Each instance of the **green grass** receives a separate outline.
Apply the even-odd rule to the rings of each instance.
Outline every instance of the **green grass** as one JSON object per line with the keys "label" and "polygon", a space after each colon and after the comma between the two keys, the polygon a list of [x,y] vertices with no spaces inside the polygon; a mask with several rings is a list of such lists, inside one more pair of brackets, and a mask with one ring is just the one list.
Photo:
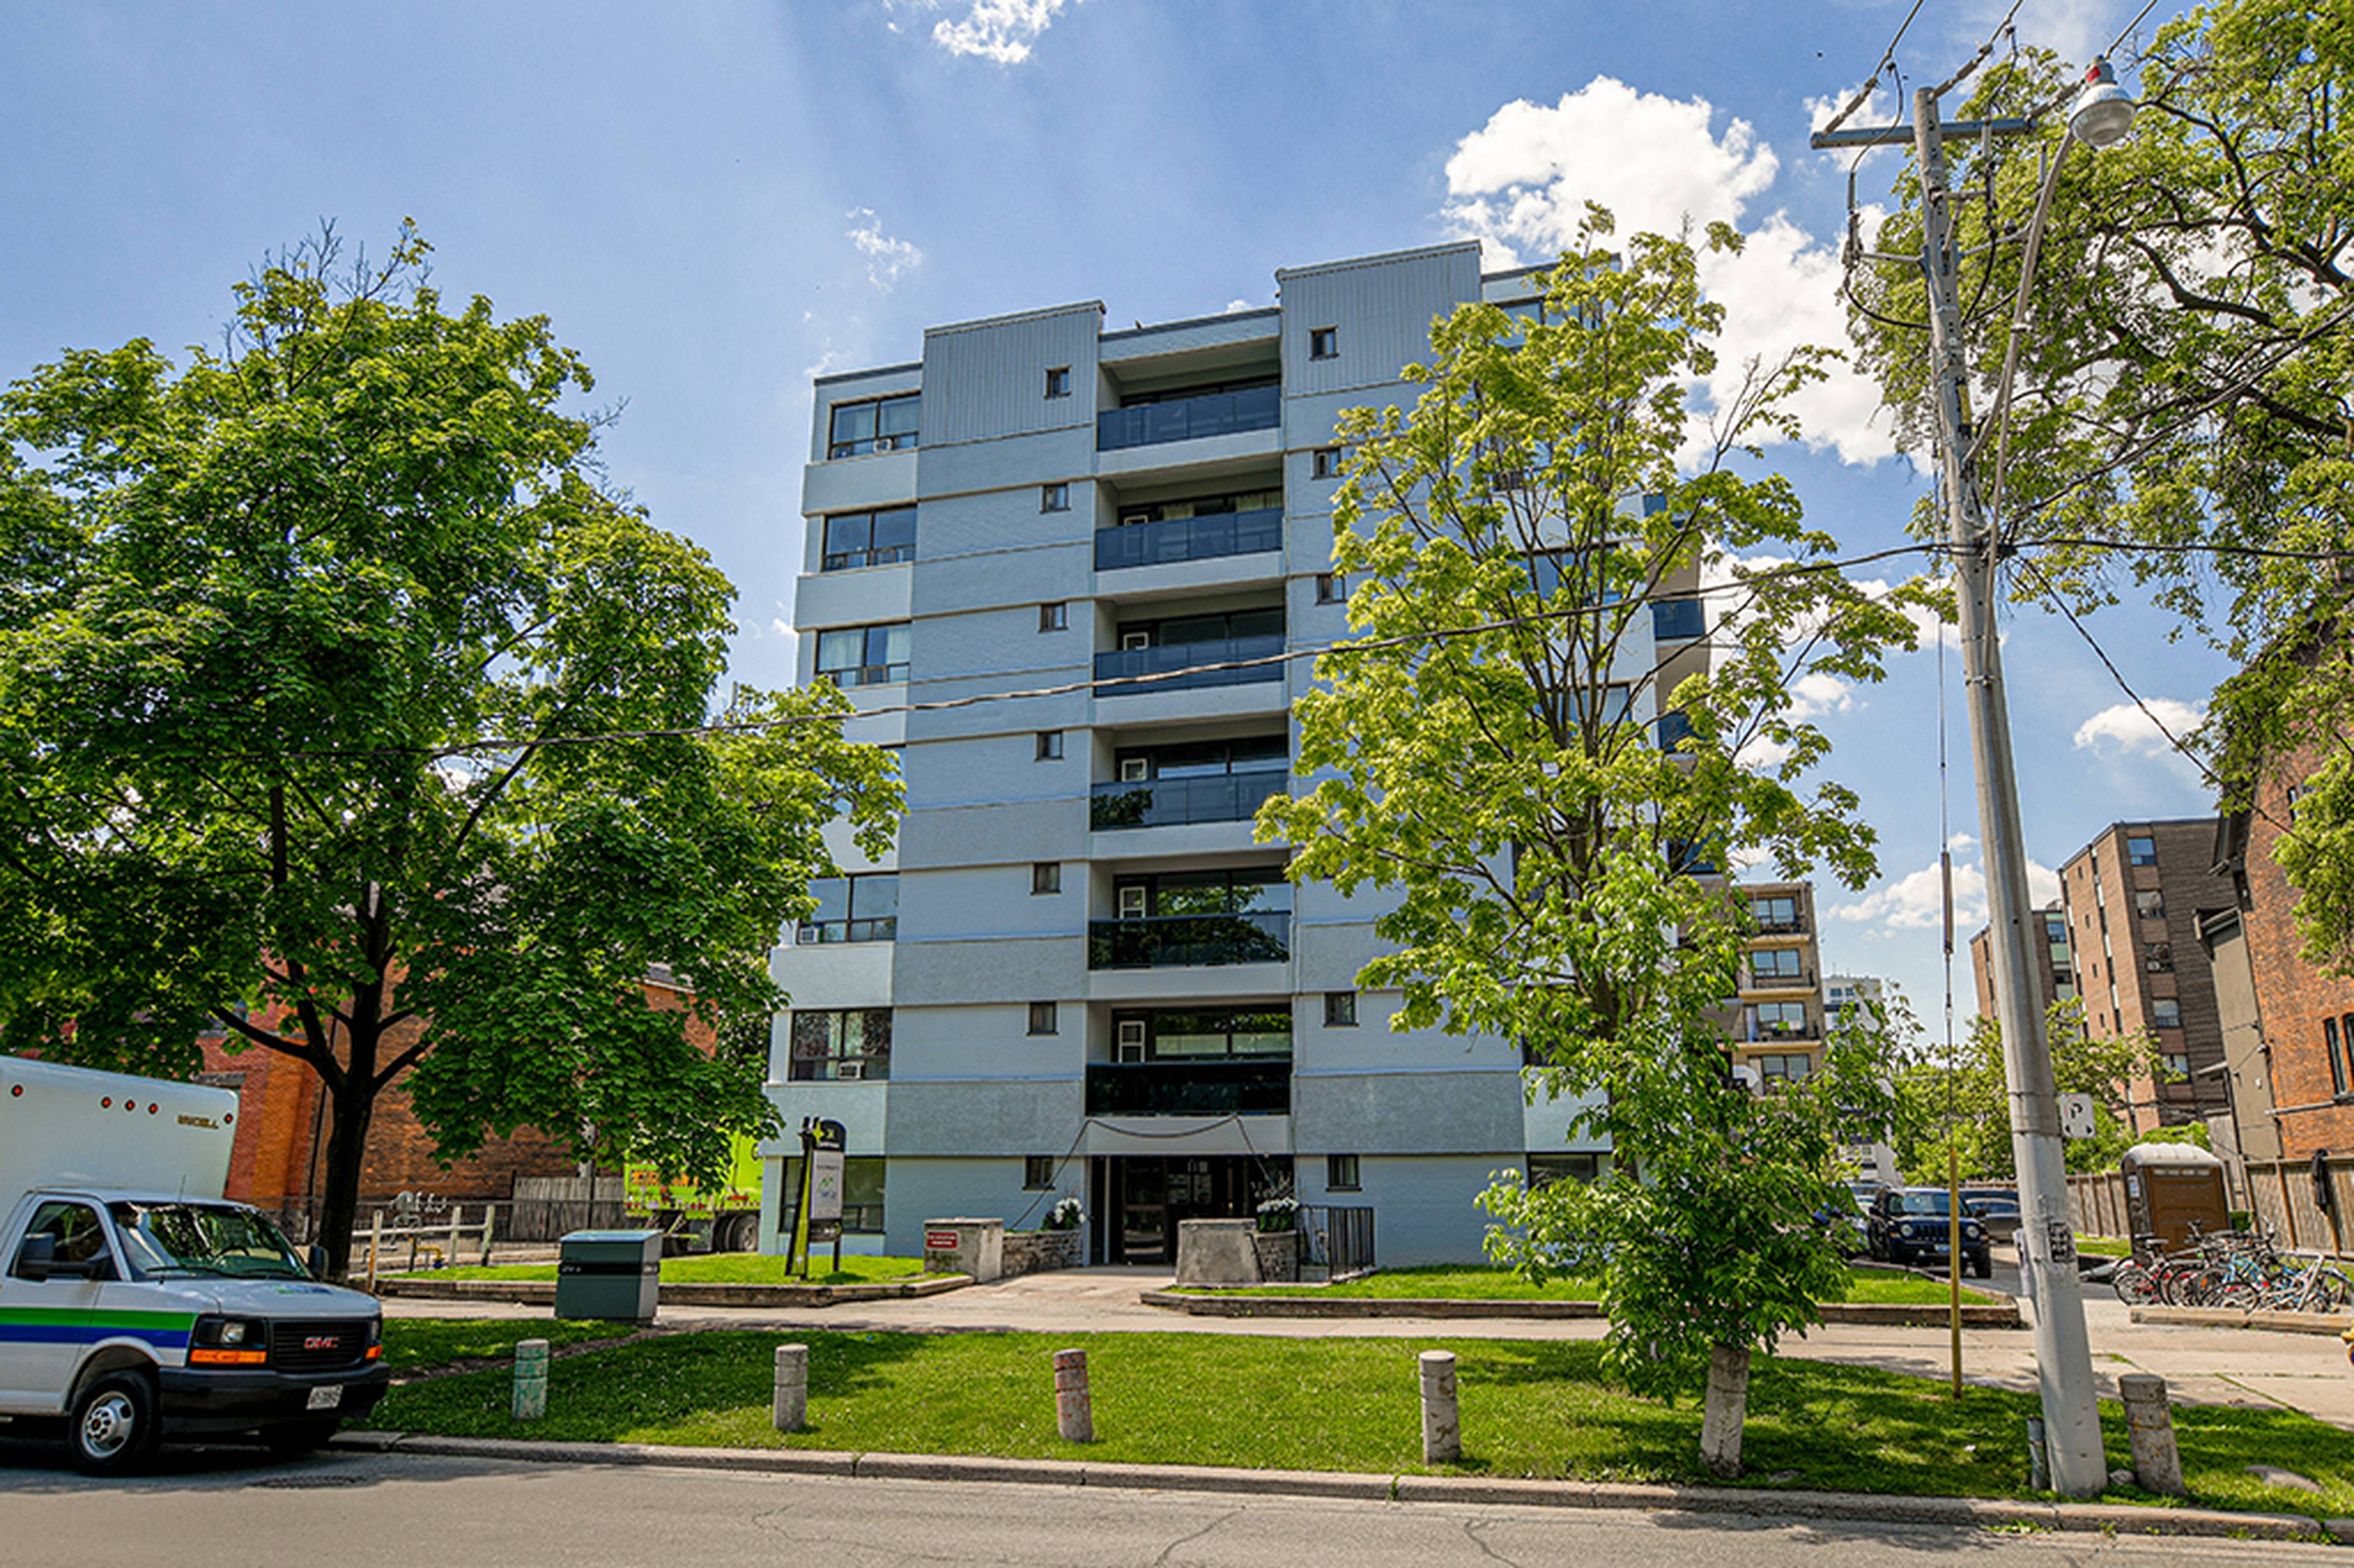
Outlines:
{"label": "green grass", "polygon": [[2081,1253],[2110,1257],[2127,1257],[2132,1255],[2132,1244],[2126,1240],[2103,1237],[2091,1237],[2080,1235],[2075,1238],[2076,1248]]}
{"label": "green grass", "polygon": [[552,1348],[577,1343],[617,1340],[635,1331],[631,1325],[608,1322],[516,1319],[439,1319],[392,1318],[385,1325],[386,1362],[398,1375],[475,1359],[510,1359],[518,1341],[535,1338],[548,1340]]}
{"label": "green grass", "polygon": [[[786,1273],[782,1256],[748,1253],[725,1253],[667,1258],[661,1265],[661,1279],[667,1283],[860,1284],[909,1277],[922,1273],[922,1259],[845,1254],[839,1272],[831,1271],[831,1256],[822,1253],[812,1259],[812,1271],[807,1282]],[[557,1277],[557,1265],[546,1263],[497,1265],[418,1272],[400,1277],[469,1280],[553,1281]]]}
{"label": "green grass", "polygon": [[[1506,1270],[1486,1266],[1435,1266],[1426,1267],[1385,1269],[1366,1277],[1334,1286],[1281,1285],[1204,1291],[1188,1287],[1187,1294],[1203,1294],[1385,1299],[1593,1300],[1598,1293],[1594,1280],[1580,1277],[1558,1278],[1539,1288]],[[1944,1304],[1949,1299],[1947,1284],[1885,1270],[1850,1268],[1850,1287],[1845,1300],[1866,1303]],[[1965,1287],[1964,1302],[1981,1305],[1996,1298]]]}
{"label": "green grass", "polygon": [[[380,1428],[462,1436],[1032,1457],[1422,1474],[1415,1355],[1436,1347],[1457,1353],[1466,1461],[1440,1473],[1697,1482],[1698,1405],[1639,1399],[1608,1385],[1593,1341],[1294,1340],[1188,1334],[850,1333],[795,1330],[810,1349],[810,1430],[783,1437],[769,1421],[776,1333],[705,1332],[666,1336],[554,1363],[547,1418],[526,1425],[511,1420],[505,1372],[463,1373],[394,1389],[372,1420]],[[2023,1421],[2037,1409],[2032,1394],[1977,1388],[1953,1402],[1940,1383],[1872,1370],[1759,1357],[1753,1378],[1744,1452],[1752,1486],[1787,1469],[1792,1487],[1921,1495],[2018,1496],[2025,1493]],[[2174,1413],[2193,1502],[2230,1508],[2354,1513],[2354,1446],[2341,1431],[2285,1410],[2186,1407]],[[1074,1345],[1087,1350],[1098,1443],[1081,1448],[1055,1436],[1051,1354]],[[2325,1496],[2272,1490],[2243,1472],[2256,1461],[2287,1467],[2322,1483]],[[2129,1465],[2120,1412],[2104,1406],[2113,1466]]]}

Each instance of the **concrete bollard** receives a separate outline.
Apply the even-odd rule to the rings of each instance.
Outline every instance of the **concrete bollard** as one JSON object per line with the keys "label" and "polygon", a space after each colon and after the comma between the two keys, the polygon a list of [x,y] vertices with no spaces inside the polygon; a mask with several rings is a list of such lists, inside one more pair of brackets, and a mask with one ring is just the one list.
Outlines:
{"label": "concrete bollard", "polygon": [[2153,1374],[2138,1372],[2123,1374],[2116,1380],[2128,1429],[2131,1457],[2136,1482],[2147,1491],[2172,1496],[2187,1496],[2163,1378]]}
{"label": "concrete bollard", "polygon": [[2029,1454],[2030,1489],[2039,1492],[2050,1489],[2050,1474],[2045,1424],[2040,1416],[2029,1416],[2026,1421],[2026,1433]]}
{"label": "concrete bollard", "polygon": [[773,1420],[776,1430],[781,1433],[800,1432],[805,1425],[807,1404],[807,1345],[795,1343],[778,1346],[775,1352],[774,1372]]}
{"label": "concrete bollard", "polygon": [[536,1420],[544,1417],[546,1411],[550,1350],[548,1340],[535,1339],[519,1342],[515,1349],[512,1412],[515,1420]]}
{"label": "concrete bollard", "polygon": [[1064,1441],[1089,1444],[1095,1440],[1086,1351],[1076,1349],[1055,1351],[1053,1358],[1058,1434]]}
{"label": "concrete bollard", "polygon": [[1460,1433],[1455,1354],[1439,1351],[1426,1351],[1418,1356],[1424,1463],[1428,1464],[1453,1463],[1461,1458]]}

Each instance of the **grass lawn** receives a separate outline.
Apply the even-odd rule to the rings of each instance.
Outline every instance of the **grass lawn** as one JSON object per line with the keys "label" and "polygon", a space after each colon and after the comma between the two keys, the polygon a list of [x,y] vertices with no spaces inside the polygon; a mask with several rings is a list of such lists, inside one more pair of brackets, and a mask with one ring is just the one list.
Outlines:
{"label": "grass lawn", "polygon": [[[830,1254],[822,1252],[812,1258],[812,1270],[807,1282],[786,1273],[782,1256],[748,1253],[726,1253],[670,1257],[662,1261],[661,1278],[664,1283],[742,1283],[848,1285],[906,1277],[922,1273],[922,1259],[844,1254],[840,1272],[832,1272]],[[557,1276],[555,1263],[496,1265],[417,1272],[400,1277],[553,1281]]]}
{"label": "grass lawn", "polygon": [[[1437,1347],[1457,1353],[1466,1461],[1443,1473],[1697,1482],[1698,1404],[1669,1405],[1610,1388],[1593,1341],[1295,1340],[1192,1334],[855,1333],[794,1330],[810,1348],[810,1430],[780,1436],[769,1421],[776,1333],[698,1332],[658,1338],[555,1361],[546,1419],[520,1425],[508,1416],[510,1377],[503,1371],[455,1374],[392,1390],[371,1421],[378,1428],[464,1436],[1035,1457],[1421,1474],[1416,1353]],[[2023,1419],[2037,1409],[2032,1394],[1977,1388],[1953,1402],[1940,1383],[1877,1371],[1760,1357],[1752,1381],[1744,1457],[1755,1486],[1787,1469],[1792,1487],[1923,1495],[2019,1496],[2026,1492]],[[2174,1412],[2191,1500],[2214,1507],[2354,1513],[2354,1446],[2343,1432],[2289,1411],[2190,1406]],[[1069,1446],[1055,1436],[1051,1353],[1075,1345],[1088,1351],[1097,1444]],[[2254,1462],[2284,1466],[2320,1481],[2326,1496],[2272,1490],[2243,1472]],[[2122,1414],[2104,1404],[2113,1467],[2129,1465]]]}
{"label": "grass lawn", "polygon": [[2079,1235],[2074,1245],[2080,1253],[2103,1256],[2122,1258],[2132,1256],[2132,1244],[2126,1240],[2103,1237],[2091,1237]]}
{"label": "grass lawn", "polygon": [[[1427,1267],[1384,1269],[1367,1277],[1334,1286],[1282,1285],[1190,1292],[1198,1294],[1318,1297],[1394,1299],[1592,1300],[1598,1295],[1594,1281],[1583,1278],[1555,1279],[1540,1289],[1506,1270],[1486,1266],[1436,1266]],[[1886,1270],[1850,1268],[1850,1302],[1943,1305],[1949,1299],[1947,1284]],[[1986,1303],[1996,1299],[1964,1287],[1964,1303]]]}
{"label": "grass lawn", "polygon": [[480,1358],[511,1359],[515,1345],[525,1339],[546,1339],[553,1348],[581,1342],[619,1340],[635,1331],[631,1325],[610,1322],[517,1319],[427,1319],[395,1318],[385,1321],[386,1361],[397,1375]]}

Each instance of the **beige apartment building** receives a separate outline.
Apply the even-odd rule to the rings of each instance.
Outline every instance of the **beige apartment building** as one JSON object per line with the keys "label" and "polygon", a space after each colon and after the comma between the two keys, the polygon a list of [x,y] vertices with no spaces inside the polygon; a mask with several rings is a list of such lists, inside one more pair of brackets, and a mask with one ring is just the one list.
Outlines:
{"label": "beige apartment building", "polygon": [[1763,1083],[1808,1078],[1820,1063],[1825,1033],[1818,923],[1812,885],[1807,882],[1738,885],[1731,892],[1747,901],[1755,929],[1744,955],[1733,1036],[1735,1066],[1751,1069]]}

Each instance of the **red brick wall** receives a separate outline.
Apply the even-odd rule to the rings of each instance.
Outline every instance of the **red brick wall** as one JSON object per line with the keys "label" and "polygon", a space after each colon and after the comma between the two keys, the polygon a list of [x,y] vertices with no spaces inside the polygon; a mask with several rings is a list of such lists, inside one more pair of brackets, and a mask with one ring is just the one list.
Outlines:
{"label": "red brick wall", "polygon": [[2316,1149],[2354,1153],[2354,1099],[2333,1105],[2334,1085],[2321,1029],[2322,1019],[2354,1014],[2354,980],[2331,976],[2304,961],[2293,914],[2296,895],[2272,853],[2290,819],[2289,786],[2306,778],[2318,764],[2317,751],[2308,746],[2267,772],[2255,789],[2244,866],[2249,904],[2243,915],[2276,1107],[2286,1159],[2308,1159]]}

